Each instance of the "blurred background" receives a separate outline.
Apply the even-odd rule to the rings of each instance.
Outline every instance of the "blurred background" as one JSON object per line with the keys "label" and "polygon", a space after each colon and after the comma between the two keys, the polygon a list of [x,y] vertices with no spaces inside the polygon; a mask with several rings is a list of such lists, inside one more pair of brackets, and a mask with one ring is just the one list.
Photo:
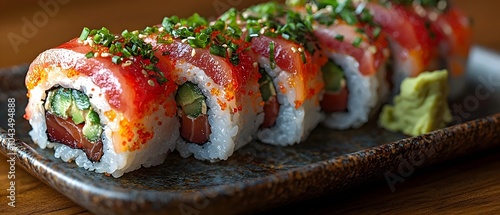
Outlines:
{"label": "blurred background", "polygon": [[[241,9],[253,4],[266,1],[264,0],[188,0],[176,1],[158,0],[134,1],[127,0],[115,1],[106,1],[88,0],[84,1],[70,0],[1,0],[0,5],[0,67],[4,67],[31,62],[38,54],[47,49],[54,47],[80,35],[82,27],[97,28],[104,26],[114,32],[119,33],[125,29],[133,30],[142,29],[146,26],[160,23],[164,16],[176,15],[182,17],[188,16],[195,12],[207,17],[214,17],[233,7]],[[461,8],[474,20],[474,42],[479,45],[500,51],[500,39],[498,26],[495,22],[500,15],[496,14],[500,5],[500,1],[496,0],[450,0]]]}

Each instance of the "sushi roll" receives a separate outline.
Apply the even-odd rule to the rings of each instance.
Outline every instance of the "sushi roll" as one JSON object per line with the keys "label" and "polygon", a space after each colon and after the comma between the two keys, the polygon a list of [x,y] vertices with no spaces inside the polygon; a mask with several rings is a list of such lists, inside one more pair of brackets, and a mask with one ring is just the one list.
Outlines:
{"label": "sushi roll", "polygon": [[164,72],[167,68],[158,64],[159,59],[155,58],[155,50],[138,38],[130,34],[125,37],[112,34],[105,28],[91,31],[85,27],[81,36],[40,54],[31,64],[25,80],[29,99],[25,116],[33,128],[29,133],[33,141],[41,148],[54,148],[56,157],[68,162],[73,160],[79,166],[91,171],[108,174],[119,177],[142,166],[148,167],[162,163],[169,152],[174,150],[179,134],[178,129],[179,123],[170,104],[175,104],[171,84],[165,77]]}
{"label": "sushi roll", "polygon": [[235,10],[229,11],[221,17],[228,22],[241,24],[245,30],[245,39],[251,43],[251,49],[258,57],[256,65],[258,65],[262,76],[259,81],[261,94],[264,104],[264,122],[260,127],[257,136],[260,141],[268,144],[285,146],[299,143],[305,140],[321,120],[321,113],[319,102],[322,96],[324,85],[319,71],[321,60],[308,23],[301,19],[299,14],[285,9],[282,5],[272,2],[254,6],[240,13]]}
{"label": "sushi roll", "polygon": [[439,68],[438,53],[436,48],[437,42],[435,38],[429,32],[428,24],[423,19],[413,12],[409,10],[403,5],[395,3],[397,1],[372,0],[374,1],[362,1],[355,4],[356,8],[364,8],[371,13],[374,22],[381,26],[381,31],[385,33],[389,42],[390,52],[391,54],[389,63],[391,67],[393,91],[393,94],[399,92],[399,88],[402,81],[407,77],[414,77],[423,72],[435,70]]}
{"label": "sushi roll", "polygon": [[390,1],[394,4],[398,4],[404,7],[404,9],[410,13],[417,15],[427,27],[428,33],[433,40],[431,44],[437,52],[435,58],[440,69],[447,69],[450,73],[449,79],[450,81],[450,98],[455,98],[462,93],[466,85],[465,72],[468,57],[471,44],[472,33],[470,19],[460,10],[447,0],[435,0],[431,1]]}
{"label": "sushi roll", "polygon": [[254,55],[249,51],[250,43],[240,40],[241,30],[237,25],[229,25],[220,20],[210,23],[205,19],[196,14],[186,19],[180,19],[176,17],[166,17],[161,26],[156,26],[142,33],[145,40],[162,53],[159,57],[173,63],[173,69],[168,78],[177,85],[176,100],[181,126],[180,131],[181,135],[176,146],[177,151],[184,157],[194,155],[196,159],[213,161],[226,160],[233,152],[255,139],[255,134],[263,119],[262,110],[262,100],[259,93],[259,86],[258,82],[260,75],[254,63],[255,59]]}
{"label": "sushi roll", "polygon": [[379,26],[372,21],[367,10],[357,10],[350,1],[314,1],[308,4],[299,3],[290,5],[294,10],[299,11],[305,16],[309,16],[313,21],[313,32],[322,48],[324,55],[328,57],[328,61],[321,69],[325,86],[325,93],[321,101],[321,108],[325,114],[324,125],[330,128],[339,129],[358,128],[367,122],[372,114],[378,111],[377,107],[386,101],[389,89],[386,79],[386,63],[388,56],[387,42],[384,35]]}

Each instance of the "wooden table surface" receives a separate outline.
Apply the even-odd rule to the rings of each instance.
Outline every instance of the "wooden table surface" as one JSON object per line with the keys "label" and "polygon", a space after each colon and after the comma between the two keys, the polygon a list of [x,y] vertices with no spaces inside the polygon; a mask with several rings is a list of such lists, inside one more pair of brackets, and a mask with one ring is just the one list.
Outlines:
{"label": "wooden table surface", "polygon": [[[500,213],[500,148],[476,153],[418,170],[403,183],[397,184],[395,192],[391,192],[385,180],[381,179],[347,190],[341,200],[335,194],[296,204],[270,210],[269,215],[284,211],[290,213],[294,212],[327,214],[332,213],[393,213],[397,214],[408,213],[464,213],[481,214]],[[206,1],[184,0],[182,5],[170,5],[163,3],[163,7],[153,6],[159,4],[160,0],[151,1],[147,4],[139,4],[133,1],[107,2],[90,1],[48,0],[32,1],[19,0],[0,2],[0,61],[0,67],[29,63],[38,53],[79,35],[83,26],[94,28],[107,25],[112,31],[120,31],[124,29],[141,29],[145,26],[159,22],[163,16],[175,14],[185,16],[197,11],[206,16],[213,16],[230,6],[242,8],[254,1],[222,0]],[[5,156],[0,156],[0,214],[20,214],[43,213],[68,214],[88,214],[88,211],[46,185],[20,168],[16,168],[16,208],[6,207],[9,165]],[[499,15],[496,9],[500,7],[500,1],[492,0],[469,1],[465,0],[455,0],[454,2],[465,10],[474,19],[475,43],[500,51],[500,28],[490,28],[492,20],[498,20]],[[25,26],[35,17],[39,19],[36,28],[30,33]],[[49,2],[56,3],[44,10],[40,3]],[[39,12],[46,12],[46,21]],[[18,39],[12,42],[14,37]]]}

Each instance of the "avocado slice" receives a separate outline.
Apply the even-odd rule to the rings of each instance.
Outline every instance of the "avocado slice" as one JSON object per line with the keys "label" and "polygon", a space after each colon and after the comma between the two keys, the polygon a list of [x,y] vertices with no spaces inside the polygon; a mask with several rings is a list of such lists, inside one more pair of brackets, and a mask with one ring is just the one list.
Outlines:
{"label": "avocado slice", "polygon": [[77,125],[82,123],[85,122],[85,119],[82,111],[78,109],[74,101],[70,108],[69,113],[71,116],[74,123],[77,124]]}
{"label": "avocado slice", "polygon": [[333,61],[329,60],[321,69],[323,74],[323,79],[325,83],[325,90],[331,92],[337,92],[341,90],[342,88],[342,81],[344,78],[344,73],[341,67],[340,67],[333,62]]}
{"label": "avocado slice", "polygon": [[193,118],[197,118],[201,114],[206,114],[207,108],[205,97],[197,85],[191,82],[187,82],[180,86],[177,92],[176,99],[177,103],[185,114]]}
{"label": "avocado slice", "polygon": [[89,141],[94,142],[99,140],[103,129],[101,125],[99,116],[92,108],[88,97],[83,92],[73,89],[60,87],[48,91],[47,99],[45,105],[46,110],[49,111],[59,117],[66,119],[70,116],[76,125],[83,123],[85,123],[82,132],[83,134]]}
{"label": "avocado slice", "polygon": [[196,100],[201,98],[205,98],[198,86],[191,82],[187,82],[185,83],[179,87],[176,97],[176,101],[182,106],[184,106],[192,103]]}
{"label": "avocado slice", "polygon": [[89,141],[94,142],[99,140],[102,132],[102,127],[100,124],[100,120],[98,115],[95,111],[91,110],[87,113],[85,120],[85,124],[83,128],[82,127],[82,132],[83,134]]}
{"label": "avocado slice", "polygon": [[194,119],[196,119],[199,115],[204,114],[206,114],[206,110],[207,110],[205,99],[198,99],[193,102],[193,103],[182,106],[182,109],[185,114]]}

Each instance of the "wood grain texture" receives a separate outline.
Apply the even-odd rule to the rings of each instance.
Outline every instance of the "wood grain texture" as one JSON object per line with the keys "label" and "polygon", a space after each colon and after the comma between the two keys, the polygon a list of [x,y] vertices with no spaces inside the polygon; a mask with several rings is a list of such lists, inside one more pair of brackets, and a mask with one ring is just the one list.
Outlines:
{"label": "wood grain texture", "polygon": [[[400,214],[405,213],[460,213],[489,214],[500,211],[500,149],[473,155],[417,171],[402,183],[396,185],[396,191],[392,193],[383,179],[377,180],[370,184],[355,188],[345,192],[275,209],[269,212],[270,214],[283,211],[290,212],[329,214],[334,213],[365,213],[369,214],[386,213]],[[27,38],[26,43],[19,44],[16,51],[7,36],[12,33],[22,36],[25,20],[32,20],[33,16],[43,10],[35,0],[0,1],[0,67],[28,63],[42,51],[60,44],[74,37],[78,36],[83,26],[95,28],[105,26],[116,32],[126,29],[140,29],[147,25],[158,23],[164,15],[173,15],[186,16],[196,11],[206,16],[214,16],[218,14],[217,4],[222,7],[233,6],[241,8],[258,1],[217,0],[209,1],[183,0],[181,5],[172,1],[152,0],[139,4],[135,1],[105,1],[90,0],[86,1],[70,1],[66,4],[61,4],[53,17],[48,18],[48,22],[37,28],[37,32]],[[88,214],[89,212],[47,186],[20,168],[16,167],[16,208],[7,207],[7,192],[9,180],[7,176],[9,167],[6,157],[0,155],[0,214],[23,214],[42,213],[65,214]],[[474,19],[474,43],[500,51],[500,28],[494,26],[493,22],[497,20],[500,1],[494,0],[453,0]],[[238,3],[232,6],[229,2]]]}
{"label": "wood grain texture", "polygon": [[[500,149],[485,151],[449,161],[419,170],[405,179],[403,183],[396,184],[396,190],[392,193],[384,179],[375,180],[370,183],[341,192],[315,199],[266,211],[267,214],[275,214],[282,212],[297,214],[379,214],[383,213],[404,214],[427,214],[431,213],[462,214],[492,214],[500,212],[500,155]],[[9,166],[5,161],[6,157],[0,154],[0,193],[1,199],[0,214],[21,214],[42,213],[65,214],[91,214],[17,166],[16,170],[16,208],[9,208],[5,199],[9,181],[6,176]]]}
{"label": "wood grain texture", "polygon": [[84,209],[74,203],[63,195],[57,192],[34,177],[18,166],[15,167],[15,188],[16,192],[15,197],[15,209],[7,205],[10,201],[7,197],[10,193],[6,190],[9,189],[11,180],[7,177],[10,171],[10,164],[7,162],[8,158],[0,154],[0,214],[43,214],[47,213],[56,214],[89,214],[86,209]]}
{"label": "wood grain texture", "polygon": [[500,210],[500,149],[477,153],[418,170],[403,182],[396,184],[394,193],[391,191],[385,179],[374,180],[370,183],[353,189],[297,204],[274,209],[267,213],[272,214],[279,212],[322,214],[360,214],[384,214],[388,213],[397,214],[498,214]]}

